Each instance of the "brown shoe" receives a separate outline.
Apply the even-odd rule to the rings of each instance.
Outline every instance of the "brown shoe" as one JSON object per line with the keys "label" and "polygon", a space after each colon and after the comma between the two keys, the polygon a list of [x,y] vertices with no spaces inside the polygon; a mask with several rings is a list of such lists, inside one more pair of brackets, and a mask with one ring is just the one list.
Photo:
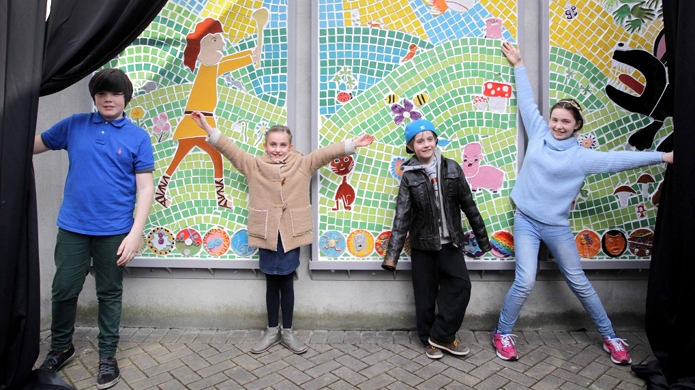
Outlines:
{"label": "brown shoe", "polygon": [[428,345],[424,347],[425,351],[427,357],[431,359],[439,359],[443,357],[443,353],[442,353],[441,349],[435,347],[430,345]]}
{"label": "brown shoe", "polygon": [[454,355],[463,356],[467,355],[470,351],[468,347],[461,344],[459,342],[456,338],[452,343],[444,343],[430,337],[428,341],[430,345],[439,348],[448,352]]}

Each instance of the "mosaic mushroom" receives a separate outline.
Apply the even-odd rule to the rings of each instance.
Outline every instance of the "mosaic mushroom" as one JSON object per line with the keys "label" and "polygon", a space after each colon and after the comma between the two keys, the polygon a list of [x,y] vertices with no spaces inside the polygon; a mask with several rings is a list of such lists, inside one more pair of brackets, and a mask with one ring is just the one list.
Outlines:
{"label": "mosaic mushroom", "polygon": [[649,191],[649,183],[655,183],[655,180],[653,176],[649,174],[645,173],[640,176],[637,181],[641,188],[641,193],[643,198],[646,198],[649,194],[648,189]]}
{"label": "mosaic mushroom", "polygon": [[512,88],[511,84],[492,81],[489,81],[484,83],[483,95],[488,98],[490,111],[494,112],[503,113],[506,109],[507,101],[512,97]]}
{"label": "mosaic mushroom", "polygon": [[473,98],[473,104],[477,109],[481,111],[485,111],[487,108],[488,104],[488,100],[485,96],[478,95]]}
{"label": "mosaic mushroom", "polygon": [[615,195],[619,198],[620,206],[622,209],[628,205],[628,200],[631,195],[636,194],[636,191],[629,186],[625,185],[621,185],[614,190],[613,195]]}

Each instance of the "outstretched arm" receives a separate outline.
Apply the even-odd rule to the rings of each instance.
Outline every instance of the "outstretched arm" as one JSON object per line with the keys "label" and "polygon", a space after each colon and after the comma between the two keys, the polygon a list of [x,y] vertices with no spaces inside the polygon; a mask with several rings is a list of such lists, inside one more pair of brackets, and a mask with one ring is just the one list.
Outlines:
{"label": "outstretched arm", "polygon": [[509,61],[514,67],[517,100],[525,130],[529,138],[544,136],[546,131],[549,131],[547,124],[541,115],[534,101],[533,91],[529,82],[525,67],[521,59],[521,52],[519,48],[514,46],[508,42],[503,42],[501,48],[503,53]]}
{"label": "outstretched arm", "polygon": [[117,266],[124,266],[134,258],[143,243],[142,233],[153,201],[154,193],[153,175],[150,171],[146,173],[140,173],[136,174],[136,183],[138,195],[136,209],[136,214],[133,225],[130,232],[123,240],[118,249],[116,254],[120,256],[117,262]]}
{"label": "outstretched arm", "polygon": [[368,134],[364,134],[353,140],[353,146],[356,148],[370,145],[375,139],[374,135]]}

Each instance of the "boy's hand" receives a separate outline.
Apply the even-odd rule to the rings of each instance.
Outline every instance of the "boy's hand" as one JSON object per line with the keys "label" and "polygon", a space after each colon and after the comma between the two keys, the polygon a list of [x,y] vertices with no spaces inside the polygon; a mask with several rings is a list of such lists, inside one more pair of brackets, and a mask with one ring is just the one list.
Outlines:
{"label": "boy's hand", "polygon": [[521,52],[519,47],[515,47],[511,43],[507,42],[503,42],[501,48],[503,53],[512,65],[516,67],[523,65],[521,57]]}
{"label": "boy's hand", "polygon": [[215,131],[214,130],[207,122],[204,115],[200,112],[198,111],[194,111],[194,112],[190,114],[192,119],[196,122],[196,124],[204,130],[208,135],[213,135],[211,134]]}
{"label": "boy's hand", "polygon": [[139,253],[139,248],[145,243],[141,235],[137,235],[131,233],[126,236],[120,245],[118,249],[116,254],[121,256],[117,261],[117,266],[124,266],[133,259],[135,255]]}
{"label": "boy's hand", "polygon": [[361,147],[369,145],[375,140],[375,136],[368,134],[364,134],[357,138],[353,141],[353,145],[356,147]]}

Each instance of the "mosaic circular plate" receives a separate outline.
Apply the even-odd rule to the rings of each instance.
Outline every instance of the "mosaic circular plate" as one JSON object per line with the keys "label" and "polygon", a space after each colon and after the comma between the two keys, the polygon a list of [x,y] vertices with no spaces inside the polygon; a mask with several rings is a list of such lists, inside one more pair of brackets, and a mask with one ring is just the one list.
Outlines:
{"label": "mosaic circular plate", "polygon": [[628,248],[630,252],[636,256],[643,257],[649,257],[652,253],[652,249],[654,234],[651,230],[642,228],[634,231],[629,235],[628,240]]}
{"label": "mosaic circular plate", "polygon": [[202,246],[202,237],[198,231],[194,229],[190,228],[186,228],[179,231],[176,235],[176,247],[179,252],[180,253],[185,256],[194,256],[201,250]]}
{"label": "mosaic circular plate", "polygon": [[353,255],[360,258],[365,257],[369,255],[373,252],[374,248],[374,239],[373,235],[369,232],[363,229],[359,229],[350,233],[347,239],[347,247],[349,252]]}
{"label": "mosaic circular plate", "polygon": [[226,253],[230,247],[230,238],[228,234],[223,230],[218,228],[213,228],[204,235],[203,242],[203,246],[207,253],[214,256],[218,257]]}
{"label": "mosaic circular plate", "polygon": [[627,239],[625,235],[626,234],[619,230],[610,230],[605,232],[603,236],[601,241],[602,245],[602,249],[605,254],[612,257],[618,257],[622,255],[625,251],[627,247]]}
{"label": "mosaic circular plate", "polygon": [[147,236],[146,242],[149,250],[154,253],[160,255],[165,255],[169,253],[173,250],[175,242],[173,233],[167,229],[163,227],[157,227],[152,229]]}
{"label": "mosaic circular plate", "polygon": [[328,257],[338,257],[343,254],[346,249],[346,240],[342,233],[332,230],[334,231],[328,231],[323,233],[319,239],[319,246],[320,252],[324,255]]}
{"label": "mosaic circular plate", "polygon": [[399,181],[402,177],[403,175],[402,164],[407,160],[403,157],[395,157],[391,160],[390,167],[390,172],[393,177]]}
{"label": "mosaic circular plate", "polygon": [[388,245],[389,239],[390,241],[391,231],[384,231],[378,235],[375,241],[375,249],[378,254],[382,257],[385,256]]}
{"label": "mosaic circular plate", "polygon": [[506,258],[510,257],[514,255],[514,246],[513,235],[509,232],[505,230],[500,230],[492,234],[489,239],[491,247],[491,254],[499,258]]}
{"label": "mosaic circular plate", "polygon": [[597,233],[591,230],[581,230],[575,237],[575,242],[579,255],[583,258],[588,259],[592,258],[598,254],[601,249],[601,242],[600,238]]}
{"label": "mosaic circular plate", "polygon": [[474,258],[478,258],[484,255],[485,252],[480,249],[479,245],[475,236],[474,232],[472,230],[464,233],[464,239],[462,244],[463,246],[463,252],[467,257]]}
{"label": "mosaic circular plate", "polygon": [[234,252],[235,253],[240,256],[247,257],[254,255],[258,251],[258,247],[250,246],[248,243],[249,239],[247,229],[242,229],[233,234],[231,241],[231,247]]}

